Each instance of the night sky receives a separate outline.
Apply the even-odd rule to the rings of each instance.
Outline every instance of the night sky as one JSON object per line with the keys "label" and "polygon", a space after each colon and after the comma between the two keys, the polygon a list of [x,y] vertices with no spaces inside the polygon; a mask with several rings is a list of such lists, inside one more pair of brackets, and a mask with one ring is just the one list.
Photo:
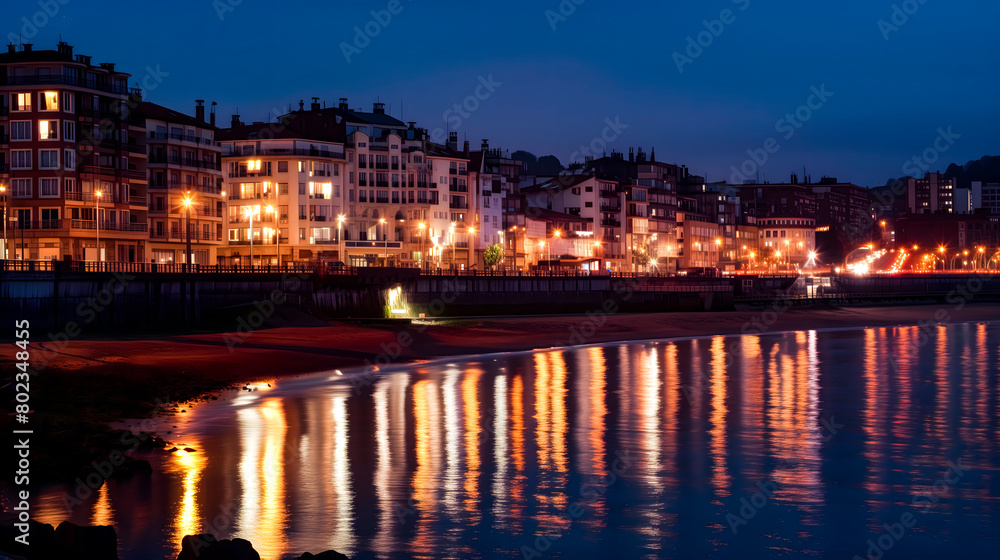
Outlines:
{"label": "night sky", "polygon": [[[145,91],[146,99],[193,114],[194,98],[218,101],[219,124],[226,124],[237,109],[245,122],[268,120],[268,114],[317,95],[329,103],[348,96],[351,107],[369,110],[376,99],[387,103],[391,114],[429,129],[456,130],[475,147],[487,136],[493,146],[556,155],[564,162],[582,158],[581,144],[627,151],[629,146],[655,147],[657,159],[682,164],[712,180],[734,179],[734,167],[776,183],[805,168],[814,179],[827,175],[870,187],[902,175],[907,161],[933,147],[941,131],[950,132],[930,170],[1000,152],[1000,75],[998,71],[1000,4],[992,0],[818,1],[715,0],[700,2],[609,2],[602,0],[532,0],[497,2],[329,1],[183,0],[176,2],[125,3],[53,0],[43,2],[7,0],[0,7],[2,29],[8,41],[19,33],[37,49],[53,49],[60,37],[97,62],[112,61],[138,81],[158,66],[163,82]],[[444,113],[456,104],[466,104],[460,112]],[[376,34],[359,38],[356,28]]]}

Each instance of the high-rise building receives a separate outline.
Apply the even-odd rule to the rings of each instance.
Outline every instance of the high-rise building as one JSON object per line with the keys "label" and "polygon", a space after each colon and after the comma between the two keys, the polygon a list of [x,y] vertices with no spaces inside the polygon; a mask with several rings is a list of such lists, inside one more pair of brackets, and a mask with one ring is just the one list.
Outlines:
{"label": "high-rise building", "polygon": [[145,130],[141,117],[136,114],[140,92],[128,90],[128,74],[116,70],[113,63],[92,64],[90,56],[74,55],[72,46],[60,41],[56,50],[35,51],[32,44],[23,44],[19,50],[12,44],[0,59],[0,181],[7,189],[9,213],[14,218],[10,254],[11,258],[95,260],[138,262],[148,259],[147,236],[147,192]]}
{"label": "high-rise building", "polygon": [[916,214],[953,213],[953,206],[955,182],[953,178],[946,178],[935,172],[928,172],[923,179],[907,178],[907,205],[910,212]]}

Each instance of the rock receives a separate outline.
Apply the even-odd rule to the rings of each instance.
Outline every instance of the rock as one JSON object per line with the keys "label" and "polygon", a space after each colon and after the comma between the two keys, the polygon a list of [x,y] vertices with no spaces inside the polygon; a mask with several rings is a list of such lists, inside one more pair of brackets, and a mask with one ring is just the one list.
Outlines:
{"label": "rock", "polygon": [[55,529],[50,525],[41,523],[34,520],[29,520],[30,549],[14,540],[18,536],[23,533],[11,525],[0,524],[0,550],[4,553],[0,557],[29,558],[40,560],[55,559],[60,557],[55,534]]}
{"label": "rock", "polygon": [[117,534],[112,526],[80,526],[64,521],[55,530],[55,535],[59,552],[62,558],[72,558],[76,560],[118,560],[117,547],[118,549]]}
{"label": "rock", "polygon": [[315,555],[307,552],[295,559],[297,560],[349,560],[348,556],[333,550],[329,550]]}
{"label": "rock", "polygon": [[182,540],[182,549],[176,560],[260,560],[260,556],[253,548],[250,542],[239,538],[228,540],[217,541],[213,535],[209,534],[185,535]]}

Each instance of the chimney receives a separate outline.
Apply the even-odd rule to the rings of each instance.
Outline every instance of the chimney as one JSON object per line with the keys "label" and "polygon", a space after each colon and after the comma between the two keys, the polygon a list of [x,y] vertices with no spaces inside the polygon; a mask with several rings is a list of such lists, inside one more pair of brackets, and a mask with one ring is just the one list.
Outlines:
{"label": "chimney", "polygon": [[115,63],[109,63],[105,62],[100,64],[101,68],[106,70],[110,73],[114,73],[115,69]]}
{"label": "chimney", "polygon": [[485,152],[489,149],[489,143],[488,139],[482,139],[481,149]]}
{"label": "chimney", "polygon": [[130,95],[131,101],[134,105],[138,105],[142,100],[142,89],[138,87],[134,87],[130,89]]}
{"label": "chimney", "polygon": [[204,100],[200,99],[196,99],[196,106],[195,117],[198,121],[205,122],[205,113]]}
{"label": "chimney", "polygon": [[8,54],[12,54],[16,53],[16,45],[13,43],[9,43],[8,46]]}
{"label": "chimney", "polygon": [[383,103],[377,102],[373,104],[373,113],[376,114],[385,114],[385,104]]}
{"label": "chimney", "polygon": [[320,108],[319,97],[312,97],[311,109],[312,111],[316,111],[320,110]]}
{"label": "chimney", "polygon": [[242,123],[240,121],[240,115],[236,114],[233,114],[231,120],[231,127],[234,128],[241,126]]}
{"label": "chimney", "polygon": [[414,121],[409,121],[410,122],[407,122],[408,126],[408,130],[409,128],[411,130],[415,128],[416,122]]}
{"label": "chimney", "polygon": [[629,152],[629,162],[633,162],[635,161],[635,157],[633,148],[630,147]]}
{"label": "chimney", "polygon": [[304,100],[300,100],[299,107],[299,111],[303,111],[304,109]]}
{"label": "chimney", "polygon": [[349,110],[348,105],[348,100],[346,97],[342,97],[340,98],[339,99],[339,103],[338,108],[342,110]]}
{"label": "chimney", "polygon": [[213,127],[217,126],[216,125],[216,110],[217,102],[213,101],[211,105],[210,120],[210,125]]}
{"label": "chimney", "polygon": [[468,140],[467,139],[464,143],[464,155],[467,159],[468,158],[470,154],[470,144]]}
{"label": "chimney", "polygon": [[32,50],[33,44],[27,43],[23,43],[22,46],[22,51],[27,53],[28,52],[32,52]]}
{"label": "chimney", "polygon": [[72,59],[73,53],[73,47],[62,41],[57,44],[57,49],[60,55],[62,55]]}
{"label": "chimney", "polygon": [[449,148],[457,151],[458,141],[457,136],[457,132],[449,132],[449,138],[447,144]]}
{"label": "chimney", "polygon": [[655,148],[654,146],[651,150],[650,156],[650,160],[651,162],[655,162]]}

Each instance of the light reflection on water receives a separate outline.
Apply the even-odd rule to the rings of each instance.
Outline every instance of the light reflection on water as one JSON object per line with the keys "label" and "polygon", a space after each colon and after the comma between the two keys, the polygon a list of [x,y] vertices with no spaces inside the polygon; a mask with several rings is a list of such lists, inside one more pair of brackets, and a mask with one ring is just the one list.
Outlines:
{"label": "light reflection on water", "polygon": [[[619,558],[800,556],[865,557],[869,543],[907,512],[916,515],[917,525],[890,550],[893,557],[944,554],[957,547],[968,557],[987,556],[1000,546],[1000,450],[997,443],[1000,330],[996,323],[767,334],[548,350],[486,358],[462,364],[426,364],[387,373],[362,390],[318,376],[279,381],[271,390],[239,393],[195,410],[175,440],[196,450],[168,454],[152,477],[112,480],[67,514],[58,488],[40,497],[35,510],[40,521],[116,524],[123,558],[176,558],[181,536],[206,531],[250,540],[265,560],[335,549],[357,558],[519,558],[532,549],[549,558],[605,557]],[[778,487],[764,506],[745,509],[763,484]],[[964,471],[954,484],[940,482],[955,463]]]}

